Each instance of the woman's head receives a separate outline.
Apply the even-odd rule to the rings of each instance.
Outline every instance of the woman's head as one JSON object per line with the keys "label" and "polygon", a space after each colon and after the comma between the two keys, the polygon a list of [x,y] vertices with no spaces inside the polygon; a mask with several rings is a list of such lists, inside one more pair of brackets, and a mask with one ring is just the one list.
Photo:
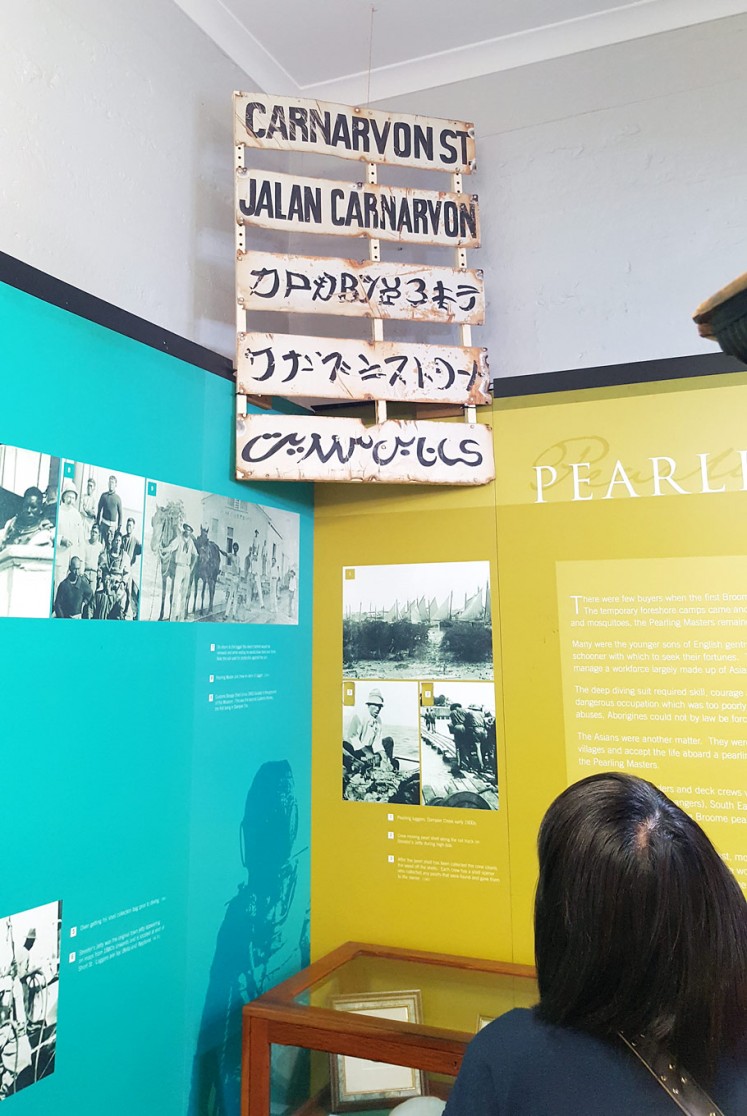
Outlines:
{"label": "woman's head", "polygon": [[747,904],[737,884],[701,828],[651,783],[619,772],[590,776],[564,791],[547,810],[538,838],[540,872],[535,909],[536,956],[541,1000],[540,1013],[545,1019],[602,1034],[644,1032],[666,1045],[671,1053],[694,1072],[711,1070],[720,1051],[743,1035],[747,1016]]}

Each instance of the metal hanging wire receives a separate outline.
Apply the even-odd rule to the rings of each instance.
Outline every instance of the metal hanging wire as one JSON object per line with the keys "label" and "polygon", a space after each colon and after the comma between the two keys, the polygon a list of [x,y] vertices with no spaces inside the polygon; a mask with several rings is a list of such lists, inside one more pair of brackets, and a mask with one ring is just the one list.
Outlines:
{"label": "metal hanging wire", "polygon": [[365,105],[367,108],[370,104],[371,78],[372,69],[373,43],[374,19],[376,10],[373,4],[371,6],[370,22],[369,31],[369,51],[368,60],[367,81],[366,98]]}

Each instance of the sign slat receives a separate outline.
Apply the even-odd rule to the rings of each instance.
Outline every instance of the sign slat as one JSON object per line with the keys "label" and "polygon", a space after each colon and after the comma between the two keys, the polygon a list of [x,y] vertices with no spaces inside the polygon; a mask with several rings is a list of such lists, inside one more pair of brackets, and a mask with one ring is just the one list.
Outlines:
{"label": "sign slat", "polygon": [[475,167],[474,127],[472,123],[396,113],[306,99],[271,96],[261,93],[234,93],[234,143],[260,149],[330,154],[340,158],[370,163],[405,166],[468,175]]}
{"label": "sign slat", "polygon": [[250,251],[237,253],[236,273],[237,295],[245,310],[267,310],[388,319],[414,320],[462,324],[483,324],[485,297],[482,271],[416,264],[362,261],[336,258],[274,254]]}
{"label": "sign slat", "polygon": [[263,414],[238,417],[236,440],[236,477],[240,480],[358,481],[409,484],[480,485],[495,479],[491,428],[481,424],[397,421],[391,420],[367,428],[359,419],[310,416],[280,416]]}
{"label": "sign slat", "polygon": [[237,393],[248,395],[298,396],[309,399],[323,399],[411,401],[474,405],[489,403],[489,377],[486,350],[482,348],[369,341],[252,332],[238,334],[237,357]]}
{"label": "sign slat", "polygon": [[239,168],[236,172],[236,219],[240,223],[262,228],[299,231],[329,235],[366,237],[370,239],[470,248],[480,245],[479,209],[477,196],[464,194],[303,177],[285,174]]}

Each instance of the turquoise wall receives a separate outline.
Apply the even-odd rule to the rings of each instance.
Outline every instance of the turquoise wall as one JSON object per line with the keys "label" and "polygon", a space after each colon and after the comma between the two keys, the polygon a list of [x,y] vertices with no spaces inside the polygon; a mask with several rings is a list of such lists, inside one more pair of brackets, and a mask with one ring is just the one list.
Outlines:
{"label": "turquoise wall", "polygon": [[[0,442],[287,511],[300,516],[298,623],[61,623],[56,620],[0,618],[0,742],[4,755],[3,821],[6,838],[0,889],[0,920],[54,901],[63,902],[55,1072],[9,1098],[19,1115],[174,1116],[238,1113],[240,1003],[304,964],[308,947],[312,496],[308,486],[247,486],[232,480],[233,385],[213,375],[5,285],[0,285]],[[228,645],[239,646],[245,663],[260,654],[262,679],[208,683]],[[271,691],[264,699],[221,709],[207,699],[222,688]],[[116,939],[134,948],[116,953]]]}

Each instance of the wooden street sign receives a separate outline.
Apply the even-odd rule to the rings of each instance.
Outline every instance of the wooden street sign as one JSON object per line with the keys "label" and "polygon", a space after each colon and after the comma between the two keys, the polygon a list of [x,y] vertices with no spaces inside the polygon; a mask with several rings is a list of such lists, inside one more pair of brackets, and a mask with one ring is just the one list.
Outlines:
{"label": "wooden street sign", "polygon": [[236,218],[239,223],[268,229],[363,237],[380,240],[472,248],[480,245],[478,196],[464,194],[302,177],[273,172],[236,168]]}
{"label": "wooden street sign", "polygon": [[256,148],[313,153],[323,153],[364,162],[445,171],[455,174],[469,174],[475,167],[474,127],[472,123],[431,118],[302,99],[268,95],[261,93],[234,93],[234,143]]}
{"label": "wooden street sign", "polygon": [[237,299],[245,310],[266,310],[390,319],[415,320],[461,324],[483,324],[485,303],[482,271],[416,264],[362,261],[325,257],[286,255],[249,251],[237,253],[236,273]]}
{"label": "wooden street sign", "polygon": [[236,450],[236,477],[240,480],[359,481],[408,484],[481,485],[495,479],[491,428],[481,424],[438,422],[387,421],[367,428],[359,419],[262,414],[237,417]]}
{"label": "wooden street sign", "polygon": [[300,396],[307,399],[388,400],[447,403],[471,406],[490,402],[487,353],[483,348],[299,336],[286,334],[249,332],[237,334],[237,393],[249,395]]}
{"label": "wooden street sign", "polygon": [[[490,403],[487,352],[471,344],[471,326],[485,320],[483,272],[466,269],[466,250],[480,245],[480,215],[477,195],[463,193],[462,175],[475,169],[474,129],[469,123],[273,95],[235,93],[233,105],[235,181],[237,345],[237,397],[236,476],[243,480],[363,481],[406,484],[480,485],[495,478],[491,429],[474,421],[476,405]],[[247,315],[256,310],[308,314],[329,314],[370,319],[371,341],[248,331]],[[250,237],[253,228],[368,239],[367,260],[259,252]],[[364,164],[357,183],[246,167],[249,149],[330,155]],[[359,419],[266,413],[246,415],[246,396],[376,401],[376,424],[368,427]],[[460,345],[437,345],[383,340],[385,319],[458,325]],[[451,172],[451,191],[378,184],[376,164]],[[386,421],[386,401],[400,401],[464,409],[467,422]],[[452,248],[452,266],[381,261],[381,241]]]}

